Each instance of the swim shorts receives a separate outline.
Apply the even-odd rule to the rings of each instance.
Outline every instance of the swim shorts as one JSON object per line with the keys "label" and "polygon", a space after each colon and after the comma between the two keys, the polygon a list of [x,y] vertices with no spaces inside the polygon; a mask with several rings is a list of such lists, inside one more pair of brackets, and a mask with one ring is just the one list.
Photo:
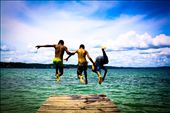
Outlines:
{"label": "swim shorts", "polygon": [[77,73],[80,75],[81,73],[82,75],[82,72],[87,70],[87,63],[81,64],[82,63],[78,63]]}
{"label": "swim shorts", "polygon": [[63,63],[61,59],[59,58],[54,58],[53,61],[54,64],[58,66],[63,66]]}

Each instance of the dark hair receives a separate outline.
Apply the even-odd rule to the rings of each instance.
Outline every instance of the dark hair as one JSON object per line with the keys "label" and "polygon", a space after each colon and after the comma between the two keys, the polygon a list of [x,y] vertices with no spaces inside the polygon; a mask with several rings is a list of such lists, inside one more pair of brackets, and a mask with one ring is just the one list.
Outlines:
{"label": "dark hair", "polygon": [[81,44],[79,48],[81,48],[85,49],[85,48],[84,44]]}
{"label": "dark hair", "polygon": [[64,45],[64,41],[63,40],[59,40],[58,44],[60,44]]}

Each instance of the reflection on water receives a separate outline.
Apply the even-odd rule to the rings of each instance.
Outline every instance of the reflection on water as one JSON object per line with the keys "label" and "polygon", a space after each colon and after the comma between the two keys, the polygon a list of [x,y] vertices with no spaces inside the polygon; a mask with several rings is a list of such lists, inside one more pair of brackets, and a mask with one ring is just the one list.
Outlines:
{"label": "reflection on water", "polygon": [[64,75],[61,78],[61,82],[56,82],[54,72],[55,74],[55,69],[1,69],[1,113],[35,113],[42,103],[51,95],[62,95],[95,94],[105,94],[120,108],[123,113],[170,113],[170,70],[162,69],[109,69],[108,74],[105,80],[105,82],[100,85],[98,83],[98,79],[96,74],[88,70],[88,77],[89,85],[84,85],[80,84],[77,78],[76,69],[65,69]]}

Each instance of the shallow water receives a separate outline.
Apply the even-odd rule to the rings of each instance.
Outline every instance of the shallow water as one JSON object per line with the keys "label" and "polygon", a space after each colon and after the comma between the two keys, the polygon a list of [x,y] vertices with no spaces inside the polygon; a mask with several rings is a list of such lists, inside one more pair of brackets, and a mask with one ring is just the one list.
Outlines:
{"label": "shallow water", "polygon": [[56,82],[55,77],[55,69],[1,69],[1,113],[35,113],[43,102],[51,95],[62,95],[95,94],[106,94],[118,107],[123,113],[170,113],[170,70],[166,69],[109,69],[105,81],[100,86],[98,83],[98,79],[96,74],[91,72],[89,68],[88,73],[88,80],[89,84],[87,85],[80,84],[77,78],[76,69],[65,69],[64,75],[61,78],[61,82]]}

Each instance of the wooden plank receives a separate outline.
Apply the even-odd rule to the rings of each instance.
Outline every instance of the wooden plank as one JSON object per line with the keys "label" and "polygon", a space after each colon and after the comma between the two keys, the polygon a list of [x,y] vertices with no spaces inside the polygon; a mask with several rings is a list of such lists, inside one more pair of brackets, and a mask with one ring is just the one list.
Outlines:
{"label": "wooden plank", "polygon": [[115,104],[112,103],[106,96],[107,95],[74,95],[72,96],[50,96],[39,109],[37,112],[38,113],[120,113],[120,109],[119,111]]}
{"label": "wooden plank", "polygon": [[99,111],[89,110],[75,110],[77,111],[71,110],[57,110],[59,111],[54,110],[51,110],[47,111],[40,111],[37,113],[118,113],[120,112],[110,111],[101,111],[97,110]]}

